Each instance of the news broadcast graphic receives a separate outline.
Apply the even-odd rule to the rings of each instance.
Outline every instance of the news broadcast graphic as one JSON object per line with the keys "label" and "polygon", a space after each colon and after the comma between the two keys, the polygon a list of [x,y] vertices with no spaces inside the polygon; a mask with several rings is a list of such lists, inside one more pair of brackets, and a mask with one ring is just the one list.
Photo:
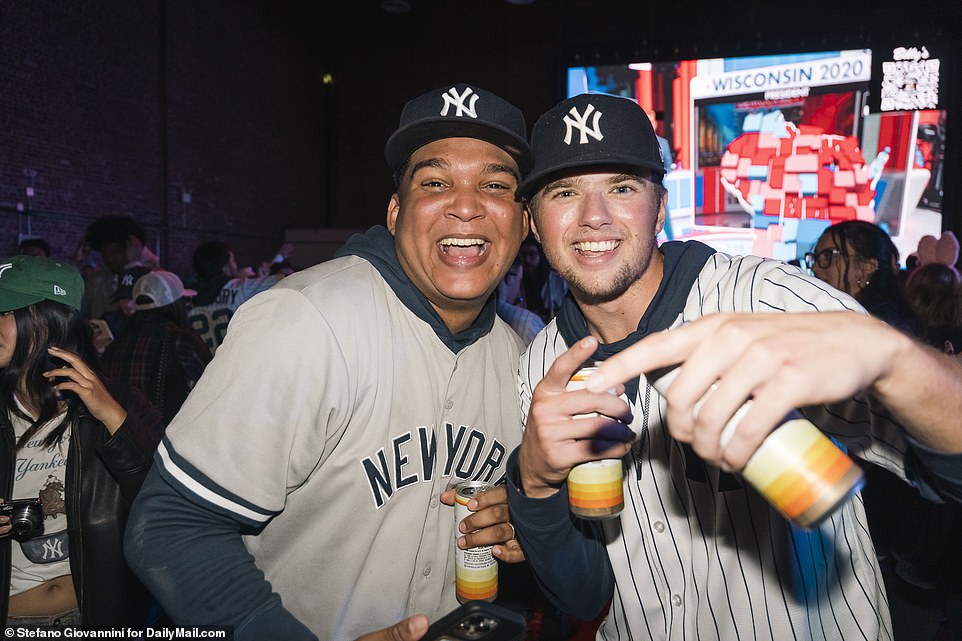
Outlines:
{"label": "news broadcast graphic", "polygon": [[873,50],[853,49],[754,56],[622,63],[594,66],[571,66],[566,69],[567,96],[596,92],[634,98],[651,117],[670,168],[663,182],[668,189],[668,214],[661,240],[696,238],[726,253],[749,254],[800,262],[827,226],[845,220],[862,219],[881,225],[898,245],[903,262],[925,234],[940,236],[946,112],[938,99],[939,58],[923,45],[899,47],[885,53],[893,60],[873,65]]}

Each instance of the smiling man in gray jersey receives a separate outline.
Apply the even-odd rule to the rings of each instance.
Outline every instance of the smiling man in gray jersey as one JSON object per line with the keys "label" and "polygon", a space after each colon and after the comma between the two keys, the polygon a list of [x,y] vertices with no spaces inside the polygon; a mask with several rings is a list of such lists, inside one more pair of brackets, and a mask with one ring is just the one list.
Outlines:
{"label": "smiling man in gray jersey", "polygon": [[[239,307],[212,362],[167,431],[151,473],[132,511],[126,542],[128,560],[177,624],[232,624],[236,640],[349,640],[422,612],[433,621],[457,606],[453,573],[458,532],[453,510],[439,500],[453,484],[473,478],[496,483],[503,478],[507,455],[521,440],[514,378],[521,341],[496,314],[495,288],[517,253],[528,226],[527,214],[515,199],[515,188],[531,164],[524,123],[520,110],[483,89],[458,83],[409,101],[385,150],[398,187],[388,202],[386,223],[348,241],[335,259],[293,274]],[[494,544],[494,555],[511,562],[523,558],[507,519],[506,491],[502,486],[481,495],[462,545]],[[424,634],[425,617],[404,621],[404,630]]]}
{"label": "smiling man in gray jersey", "polygon": [[[644,379],[630,378],[624,387],[631,408],[613,394],[564,390],[569,378],[585,360],[603,361],[664,330],[724,312],[789,315],[797,326],[806,322],[793,312],[829,312],[865,316],[854,299],[779,261],[724,254],[696,241],[655,243],[665,217],[664,167],[649,119],[636,102],[613,96],[587,94],[565,100],[542,116],[533,129],[534,170],[518,189],[519,196],[530,198],[534,229],[552,266],[569,282],[569,294],[555,319],[533,340],[520,361],[520,395],[526,423],[522,445],[510,456],[508,468],[509,502],[521,545],[538,579],[560,608],[587,620],[610,608],[597,639],[712,640],[891,639],[892,633],[883,584],[860,496],[846,503],[816,530],[796,529],[730,470],[739,469],[767,434],[757,420],[750,430],[747,417],[724,449],[718,438],[725,420],[707,420],[729,393],[723,377],[715,394],[702,407],[703,421],[684,421]],[[905,430],[867,397],[836,405],[803,408],[809,419],[863,460],[885,467],[913,483],[931,500],[962,500],[962,439],[943,428]],[[586,460],[621,457],[624,464],[624,508],[618,518],[602,524],[580,520],[570,515],[565,480],[571,467]],[[732,336],[717,349],[728,353],[747,343],[729,326]],[[820,326],[841,315],[825,313]]]}

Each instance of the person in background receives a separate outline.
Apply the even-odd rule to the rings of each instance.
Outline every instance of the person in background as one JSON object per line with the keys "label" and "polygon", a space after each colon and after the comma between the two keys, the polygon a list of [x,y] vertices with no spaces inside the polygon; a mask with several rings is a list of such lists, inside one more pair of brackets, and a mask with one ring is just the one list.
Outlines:
{"label": "person in background", "polygon": [[[934,640],[939,638],[962,639],[962,551],[957,543],[962,537],[962,509],[955,505],[938,504],[910,497],[893,505],[900,495],[882,492],[880,509],[895,514],[892,524],[891,558],[885,560],[892,566],[889,582],[895,584],[893,597],[890,601],[898,639]],[[962,348],[962,287],[958,271],[951,265],[938,262],[928,262],[913,269],[905,283],[906,296],[914,312],[922,323],[920,339],[935,348],[958,359]],[[946,394],[951,393],[949,389],[942,389],[941,380],[936,387]]]}
{"label": "person in background", "polygon": [[[92,319],[98,318],[106,320],[114,337],[122,334],[135,310],[130,294],[134,281],[148,271],[161,268],[159,259],[147,246],[146,230],[134,217],[123,215],[105,215],[96,219],[88,226],[77,255],[77,261],[86,261],[86,253],[92,250],[99,254],[107,271],[104,278],[91,277],[86,279],[84,308]],[[109,287],[108,304],[102,309],[95,309],[94,301],[104,298],[104,293],[94,290],[98,286]]]}
{"label": "person in background", "polygon": [[544,322],[541,317],[527,309],[524,304],[525,300],[522,287],[524,266],[523,259],[519,253],[499,284],[497,290],[497,313],[504,320],[516,331],[526,346],[544,326]]}
{"label": "person in background", "polygon": [[285,276],[293,274],[299,269],[287,260],[271,263],[267,269],[267,275],[280,275]]}
{"label": "person in background", "polygon": [[[673,153],[671,145],[667,139],[656,133],[656,140],[658,144],[661,158],[664,166],[665,174],[672,171],[674,164]],[[665,221],[663,228],[663,232],[667,240],[674,240],[674,234],[672,229],[670,212],[666,212]],[[657,113],[652,109],[648,109],[646,113],[652,125],[653,129],[657,131]]]}
{"label": "person in background", "polygon": [[913,311],[923,324],[922,337],[929,344],[949,354],[962,354],[962,278],[953,266],[932,262],[918,267],[909,274],[905,286],[906,296]]}
{"label": "person in background", "polygon": [[146,474],[162,430],[160,414],[137,389],[101,377],[81,307],[83,280],[74,267],[32,255],[0,259],[0,499],[42,499],[42,529],[14,536],[9,516],[0,517],[0,627],[58,631],[79,626],[142,626],[146,621],[147,594],[125,564],[121,545],[129,507]]}
{"label": "person in background", "polygon": [[901,330],[914,335],[918,334],[919,324],[905,296],[899,274],[899,252],[893,241],[883,229],[867,221],[851,220],[831,225],[822,232],[812,252],[806,253],[804,257],[805,263],[815,276],[837,289],[851,295],[871,314]]}
{"label": "person in background", "polygon": [[50,258],[52,252],[50,244],[44,239],[39,237],[27,238],[21,241],[18,247],[18,254],[23,255],[29,255]]}
{"label": "person in background", "polygon": [[[732,311],[785,318],[785,340],[800,340],[812,311],[827,335],[834,316],[857,315],[876,325],[852,297],[781,261],[725,254],[697,241],[656,243],[665,215],[664,167],[649,119],[634,100],[588,93],[560,102],[538,120],[531,135],[535,166],[517,192],[530,203],[533,227],[550,262],[569,283],[569,294],[557,316],[531,343],[519,362],[519,389],[525,426],[522,445],[509,456],[507,479],[510,511],[524,554],[546,592],[561,609],[587,621],[608,609],[597,638],[694,639],[880,639],[892,636],[883,583],[859,498],[843,502],[817,529],[803,530],[782,517],[737,474],[788,408],[772,400],[780,390],[765,387],[784,360],[774,337],[772,348],[747,351],[740,331],[723,332],[697,353],[702,363],[716,352],[744,357],[754,387],[726,389],[725,366],[686,367],[662,395],[644,379],[571,392],[565,389],[572,375],[587,362],[607,361],[650,336],[646,344]],[[801,407],[804,416],[854,454],[897,471],[928,496],[947,501],[962,501],[962,432],[920,422],[907,430],[869,398],[849,399],[858,389],[841,390],[832,404]],[[567,475],[574,465],[602,458],[623,459],[624,509],[617,518],[601,523],[574,518],[568,508]],[[757,391],[755,401],[724,445],[721,431],[748,396]],[[714,392],[686,415],[679,412],[695,385],[700,393],[720,379]],[[841,358],[846,345],[833,343]]]}
{"label": "person in background", "polygon": [[[270,273],[270,268],[261,267],[260,271],[269,273],[256,276],[250,268],[239,269],[232,247],[224,241],[212,240],[200,244],[193,253],[193,263],[196,279],[194,283],[197,294],[193,298],[188,317],[191,327],[203,340],[211,352],[215,353],[223,341],[231,318],[240,305],[255,295],[274,286],[287,274],[280,272]],[[271,264],[282,264],[293,248],[291,244],[284,244]]]}
{"label": "person in background", "polygon": [[125,547],[128,560],[177,625],[232,624],[236,641],[272,639],[346,641],[378,628],[377,639],[404,631],[422,634],[426,616],[433,621],[456,607],[454,561],[456,549],[491,544],[496,558],[509,562],[523,560],[510,524],[503,484],[477,495],[467,506],[472,513],[458,524],[451,509],[454,485],[468,479],[499,483],[507,454],[521,439],[514,378],[522,341],[496,314],[495,290],[517,253],[529,223],[525,209],[515,199],[515,189],[531,162],[521,111],[492,93],[468,84],[437,88],[407,103],[385,153],[397,187],[386,206],[386,224],[354,236],[330,260],[287,276],[237,309],[218,351],[165,434],[154,467],[132,509]]}
{"label": "person in background", "polygon": [[551,320],[557,311],[567,291],[567,284],[550,265],[544,256],[541,245],[535,237],[529,234],[522,243],[520,254],[523,260],[524,275],[523,290],[526,306],[530,310],[538,314],[546,322]]}
{"label": "person in background", "polygon": [[[873,541],[885,582],[895,638],[901,638],[907,634],[920,634],[920,638],[931,638],[941,618],[941,607],[935,593],[925,590],[935,582],[921,577],[924,573],[931,576],[938,565],[935,560],[940,553],[935,547],[914,545],[917,533],[940,509],[904,482],[898,473],[862,460],[866,481],[862,495]],[[924,323],[916,314],[907,296],[899,270],[899,253],[893,241],[883,229],[867,221],[851,220],[831,225],[822,232],[812,252],[805,255],[806,264],[815,276],[852,296],[872,315],[913,337],[922,338],[925,330]]]}
{"label": "person in background", "polygon": [[163,270],[152,270],[140,277],[133,286],[131,294],[137,310],[125,332],[107,347],[101,358],[103,371],[109,378],[125,381],[143,390],[161,413],[165,425],[169,424],[213,357],[204,342],[189,326],[187,320],[187,298],[197,293],[185,288],[177,274]]}

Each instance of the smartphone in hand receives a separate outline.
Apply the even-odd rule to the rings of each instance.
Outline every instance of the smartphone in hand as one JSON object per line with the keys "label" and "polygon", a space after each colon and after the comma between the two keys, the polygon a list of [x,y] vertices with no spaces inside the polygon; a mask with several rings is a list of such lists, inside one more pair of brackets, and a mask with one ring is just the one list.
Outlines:
{"label": "smartphone in hand", "polygon": [[509,609],[484,601],[467,601],[431,625],[421,641],[523,641],[526,634],[526,621],[522,615]]}
{"label": "smartphone in hand", "polygon": [[[69,368],[71,365],[64,360],[47,354],[44,368],[44,372],[60,368]],[[60,398],[64,400],[68,400],[76,397],[76,393],[69,391],[62,391],[56,390]],[[48,379],[48,381],[52,387],[58,384],[69,380],[67,377],[59,376]]]}

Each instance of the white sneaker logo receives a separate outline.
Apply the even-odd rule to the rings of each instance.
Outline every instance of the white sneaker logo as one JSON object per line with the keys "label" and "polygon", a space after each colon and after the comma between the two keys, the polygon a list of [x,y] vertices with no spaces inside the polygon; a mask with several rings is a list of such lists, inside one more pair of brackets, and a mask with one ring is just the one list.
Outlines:
{"label": "white sneaker logo", "polygon": [[[564,140],[564,144],[571,145],[571,141],[573,129],[577,128],[580,132],[579,144],[588,144],[588,135],[600,142],[604,137],[599,128],[599,123],[602,112],[595,110],[594,106],[590,104],[586,107],[584,115],[579,114],[576,107],[572,107],[567,115],[563,119],[566,125],[566,132]],[[587,125],[588,120],[593,115],[591,127]]]}
{"label": "white sneaker logo", "polygon": [[54,284],[53,289],[53,294],[59,296],[63,296],[67,295],[67,292],[63,288],[56,284]]}
{"label": "white sneaker logo", "polygon": [[[456,117],[468,116],[474,118],[478,118],[475,108],[476,103],[479,97],[470,87],[467,87],[462,95],[458,94],[455,88],[451,87],[448,91],[443,94],[444,106],[440,114],[442,116],[447,116],[450,107],[454,106],[457,110],[453,115]],[[470,103],[466,105],[465,101],[470,97]]]}

